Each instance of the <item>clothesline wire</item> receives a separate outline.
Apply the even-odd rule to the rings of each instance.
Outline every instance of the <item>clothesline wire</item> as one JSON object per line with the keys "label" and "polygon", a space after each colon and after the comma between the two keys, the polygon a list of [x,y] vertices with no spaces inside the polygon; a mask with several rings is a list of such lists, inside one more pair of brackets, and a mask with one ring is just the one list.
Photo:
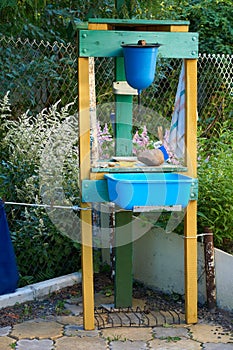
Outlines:
{"label": "clothesline wire", "polygon": [[195,239],[199,237],[206,236],[213,236],[213,233],[211,232],[207,233],[204,233],[198,234],[195,236],[183,236],[184,239]]}

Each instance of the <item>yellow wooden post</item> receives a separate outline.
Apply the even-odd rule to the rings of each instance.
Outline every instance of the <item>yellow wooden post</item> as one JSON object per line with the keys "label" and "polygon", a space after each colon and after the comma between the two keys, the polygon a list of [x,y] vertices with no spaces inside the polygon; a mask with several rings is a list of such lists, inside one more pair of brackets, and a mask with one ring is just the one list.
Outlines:
{"label": "yellow wooden post", "polygon": [[[197,323],[197,236],[197,200],[193,200],[188,203],[185,218],[184,247],[185,286],[185,307],[186,323]],[[188,169],[187,175],[194,177],[197,176],[197,59],[187,59],[185,62],[186,95],[186,161]]]}
{"label": "yellow wooden post", "polygon": [[[90,170],[91,166],[90,153],[90,131],[91,127],[90,122],[90,102],[89,79],[89,58],[84,58],[78,57],[78,77],[79,81],[78,88],[79,112],[79,147],[80,181],[80,190],[82,180],[86,179],[90,179]],[[83,304],[83,314],[84,330],[92,330],[95,328],[94,317],[94,295],[93,272],[93,259],[92,236],[92,215],[91,210],[81,210],[80,216],[81,222],[82,255],[82,282]],[[89,24],[87,28],[92,29],[105,30],[109,27],[105,24]],[[85,209],[90,206],[90,203],[81,203],[81,208]]]}
{"label": "yellow wooden post", "polygon": [[[93,330],[95,326],[94,323],[94,298],[93,275],[93,260],[92,237],[92,215],[91,210],[81,210],[80,216],[81,222],[82,252],[82,283],[84,328],[86,330]],[[89,92],[89,58],[78,58],[79,95],[79,144],[80,176],[80,189],[81,187],[81,180],[90,178],[90,122],[89,105],[90,101]],[[81,203],[81,208],[85,209],[91,204]]]}

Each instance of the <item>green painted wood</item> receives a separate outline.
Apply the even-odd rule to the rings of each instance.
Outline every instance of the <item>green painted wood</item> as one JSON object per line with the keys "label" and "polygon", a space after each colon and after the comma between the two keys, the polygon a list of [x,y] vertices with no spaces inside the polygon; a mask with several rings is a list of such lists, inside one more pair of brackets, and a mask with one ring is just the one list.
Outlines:
{"label": "green painted wood", "polygon": [[83,180],[82,183],[82,202],[109,202],[109,198],[107,185],[107,181],[105,180]]}
{"label": "green painted wood", "polygon": [[128,211],[124,211],[120,212],[117,212],[115,216],[115,271],[114,290],[115,288],[114,297],[114,303],[116,308],[125,307],[131,307],[132,305],[133,274],[132,270],[133,260],[132,231],[132,212]]}
{"label": "green painted wood", "polygon": [[[109,202],[109,197],[107,184],[107,180],[103,179],[104,180],[83,180],[82,183],[82,202],[99,203]],[[190,200],[197,200],[198,198],[198,179],[194,178],[191,186],[190,195]]]}
{"label": "green painted wood", "polygon": [[[189,25],[190,23],[189,21],[175,20],[154,20],[136,19],[138,20],[132,19],[121,19],[103,18],[89,18],[88,21],[90,23],[100,23],[113,24],[117,24],[132,25],[130,24],[137,25],[144,25],[148,26],[153,25],[178,25],[176,26],[185,25]],[[121,1],[124,2],[124,0]]]}
{"label": "green painted wood", "polygon": [[87,30],[88,28],[88,23],[87,21],[83,22],[79,22],[77,23],[74,21],[73,25],[76,30],[81,30],[81,29],[85,30],[83,29]]}
{"label": "green painted wood", "polygon": [[198,58],[198,33],[186,32],[147,32],[127,31],[81,30],[79,33],[79,57],[123,57],[123,51],[120,44],[128,44],[137,43],[138,40],[145,39],[147,43],[157,43],[161,44],[159,51],[159,55],[165,58],[193,59]]}
{"label": "green painted wood", "polygon": [[[116,119],[115,130],[116,144],[115,148],[115,152],[116,156],[130,156],[132,153],[132,123],[133,107],[133,103],[132,105],[133,100],[132,96],[128,95],[121,95],[117,94],[115,97],[115,107],[116,105],[115,114]],[[124,61],[123,57],[117,57],[115,67],[115,75],[116,81],[125,81]]]}
{"label": "green painted wood", "polygon": [[[133,267],[132,262],[132,212],[123,211],[115,213],[115,279],[114,283],[115,287],[115,291],[114,295],[115,301],[115,308],[132,306],[132,284],[133,286],[132,271]],[[116,117],[116,136],[115,140],[116,148],[115,152],[117,156],[132,156],[132,126],[133,104],[133,100],[132,96],[122,95],[115,95],[116,109],[115,113]],[[125,76],[124,61],[123,57],[117,57],[115,61],[115,75],[116,81],[125,81]],[[122,238],[127,240],[122,243]],[[129,242],[128,245],[124,242]]]}

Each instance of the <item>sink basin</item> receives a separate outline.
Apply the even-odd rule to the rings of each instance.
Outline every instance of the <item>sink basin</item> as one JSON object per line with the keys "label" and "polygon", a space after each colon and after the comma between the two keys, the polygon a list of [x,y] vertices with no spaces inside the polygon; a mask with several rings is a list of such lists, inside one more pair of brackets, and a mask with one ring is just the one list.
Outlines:
{"label": "sink basin", "polygon": [[190,197],[190,192],[193,178],[183,175],[175,173],[118,173],[116,174],[106,174],[104,175],[107,180],[108,191],[110,200],[119,206],[124,209],[131,210],[136,206],[167,206],[180,205],[183,207],[187,207]]}

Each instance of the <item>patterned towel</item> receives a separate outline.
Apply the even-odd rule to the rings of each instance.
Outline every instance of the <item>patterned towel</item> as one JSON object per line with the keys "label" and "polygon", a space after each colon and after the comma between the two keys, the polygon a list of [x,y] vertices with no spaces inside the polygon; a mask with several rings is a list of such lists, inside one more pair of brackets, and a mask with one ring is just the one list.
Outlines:
{"label": "patterned towel", "polygon": [[169,139],[170,147],[175,154],[177,158],[182,159],[184,158],[184,152],[185,142],[184,138],[185,134],[185,68],[183,62],[179,78],[179,81],[175,99],[175,103],[174,110],[171,123]]}

